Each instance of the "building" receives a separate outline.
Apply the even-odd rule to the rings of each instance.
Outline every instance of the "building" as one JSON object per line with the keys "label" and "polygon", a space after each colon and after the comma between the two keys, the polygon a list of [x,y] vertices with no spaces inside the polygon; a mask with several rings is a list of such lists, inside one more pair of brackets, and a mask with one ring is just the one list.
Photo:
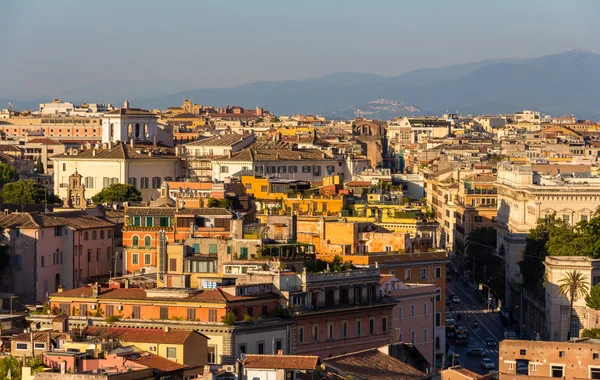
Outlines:
{"label": "building", "polygon": [[40,161],[43,166],[43,173],[50,175],[52,175],[54,171],[54,164],[50,158],[55,155],[62,154],[65,152],[65,145],[55,140],[48,138],[33,138],[18,147],[24,150],[24,158],[33,161]]}
{"label": "building", "polygon": [[[420,352],[431,366],[435,363],[435,305],[437,294],[435,285],[430,284],[406,283],[399,281],[394,275],[381,275],[380,286],[381,292],[398,302],[392,312],[392,319],[393,333],[392,342],[398,342],[411,344]],[[429,370],[433,370],[432,366]]]}
{"label": "building", "polygon": [[566,342],[546,341],[504,340],[499,343],[499,367],[500,379],[527,378],[543,379],[560,378],[571,380],[576,379],[595,379],[600,377],[600,344],[595,341],[587,340]]}
{"label": "building", "polygon": [[281,351],[274,355],[257,355],[249,354],[240,360],[241,366],[240,380],[264,380],[287,379],[295,379],[302,373],[313,377],[317,372],[317,366],[319,362],[319,356],[284,355]]}
{"label": "building", "polygon": [[514,113],[513,118],[514,122],[518,124],[520,123],[524,123],[541,124],[540,111],[525,110]]}
{"label": "building", "polygon": [[[592,176],[588,173],[578,174],[572,174],[568,169],[571,165],[560,165],[563,170],[553,175],[547,175],[546,172],[551,171],[554,165],[541,165],[535,166],[504,163],[498,165],[496,188],[498,192],[498,207],[496,220],[497,238],[497,254],[505,260],[506,264],[507,286],[506,292],[507,298],[506,303],[510,303],[510,282],[520,282],[520,272],[518,264],[522,259],[522,253],[526,243],[526,237],[531,229],[535,227],[539,219],[551,214],[555,214],[570,224],[574,225],[583,220],[589,220],[600,203],[600,178]],[[573,165],[575,173],[577,165]]]}
{"label": "building", "polygon": [[[568,322],[570,313],[574,313],[571,325],[571,337],[578,337],[583,329],[599,328],[598,318],[600,314],[586,305],[585,299],[577,299],[573,304],[573,312],[571,308],[570,301],[558,292],[560,282],[565,276],[567,272],[578,271],[588,280],[588,289],[600,282],[600,260],[582,256],[547,256],[544,262],[546,272],[545,291],[546,331],[551,335],[547,338],[556,341],[566,341],[569,330]],[[523,325],[528,326],[529,322],[525,317],[529,313],[525,313]]]}
{"label": "building", "polygon": [[82,211],[69,211],[50,213],[5,213],[0,216],[0,222],[8,248],[9,263],[0,276],[0,282],[3,292],[15,293],[25,302],[45,302],[49,293],[62,289],[73,289],[88,281],[105,278],[115,271],[114,241],[115,225],[108,221],[89,215]]}

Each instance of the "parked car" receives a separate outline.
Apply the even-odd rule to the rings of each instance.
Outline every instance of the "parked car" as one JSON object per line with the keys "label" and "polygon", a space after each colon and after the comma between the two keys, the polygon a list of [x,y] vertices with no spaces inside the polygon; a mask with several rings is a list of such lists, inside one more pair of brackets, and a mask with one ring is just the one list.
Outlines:
{"label": "parked car", "polygon": [[494,369],[495,369],[495,365],[491,359],[487,358],[483,358],[480,362],[481,367],[484,369],[489,369],[487,370]]}
{"label": "parked car", "polygon": [[487,351],[486,349],[477,347],[478,348],[472,348],[467,351],[467,355],[472,356],[484,357],[487,356]]}
{"label": "parked car", "polygon": [[497,341],[492,337],[487,337],[486,340],[486,346],[489,347],[496,347],[497,345]]}
{"label": "parked car", "polygon": [[454,319],[450,318],[451,319],[446,319],[446,327],[452,327],[452,328],[456,326],[456,323]]}
{"label": "parked car", "polygon": [[456,296],[455,295],[452,299],[453,302],[456,303],[460,303],[460,297]]}

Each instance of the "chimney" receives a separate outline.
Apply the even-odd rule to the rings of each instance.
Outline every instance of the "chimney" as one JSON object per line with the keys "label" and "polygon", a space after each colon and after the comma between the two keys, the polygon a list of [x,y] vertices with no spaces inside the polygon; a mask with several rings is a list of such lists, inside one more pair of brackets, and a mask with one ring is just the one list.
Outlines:
{"label": "chimney", "polygon": [[134,139],[132,138],[130,138],[130,144],[131,148],[134,148]]}
{"label": "chimney", "polygon": [[155,133],[153,136],[153,146],[156,147],[157,147],[157,136]]}

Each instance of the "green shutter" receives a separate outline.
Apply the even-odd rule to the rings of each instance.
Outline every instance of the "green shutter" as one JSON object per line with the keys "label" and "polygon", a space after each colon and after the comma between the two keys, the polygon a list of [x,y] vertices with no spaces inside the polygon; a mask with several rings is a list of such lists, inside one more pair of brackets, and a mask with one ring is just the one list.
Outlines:
{"label": "green shutter", "polygon": [[134,217],[133,224],[135,226],[140,226],[141,224],[141,218],[139,217]]}
{"label": "green shutter", "polygon": [[209,244],[209,254],[217,254],[217,245],[215,244]]}
{"label": "green shutter", "polygon": [[200,245],[198,244],[193,244],[193,247],[194,253],[199,253],[200,251]]}
{"label": "green shutter", "polygon": [[240,250],[240,259],[247,259],[248,257],[248,248],[246,247],[241,247]]}
{"label": "green shutter", "polygon": [[146,226],[148,227],[152,227],[153,225],[153,218],[151,217],[146,217]]}
{"label": "green shutter", "polygon": [[231,253],[231,246],[227,246],[227,254],[230,255]]}

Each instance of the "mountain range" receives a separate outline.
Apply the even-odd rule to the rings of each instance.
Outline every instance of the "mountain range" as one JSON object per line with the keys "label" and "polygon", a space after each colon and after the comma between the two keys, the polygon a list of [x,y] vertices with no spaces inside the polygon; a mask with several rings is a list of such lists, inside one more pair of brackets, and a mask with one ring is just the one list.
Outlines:
{"label": "mountain range", "polygon": [[[250,108],[261,106],[279,115],[298,113],[322,115],[333,118],[352,118],[359,112],[368,117],[384,119],[405,114],[440,115],[447,110],[464,114],[489,114],[508,113],[524,109],[532,109],[553,115],[573,114],[580,119],[600,120],[600,55],[586,51],[574,50],[568,52],[529,59],[511,59],[489,60],[457,65],[415,70],[398,76],[390,77],[366,73],[334,73],[323,77],[294,81],[259,81],[229,88],[205,88],[173,92],[165,87],[164,95],[157,95],[156,86],[152,94],[132,91],[130,85],[127,94],[133,105],[148,108],[164,108],[181,104],[183,99],[191,99],[197,103],[221,106],[228,104]],[[78,102],[90,100],[78,99],[80,95],[93,93],[89,89],[79,88],[68,93],[72,101]],[[102,101],[120,104],[124,98],[117,93],[111,95],[109,90],[105,89],[101,92],[107,98]],[[29,103],[13,100],[15,107]],[[139,88],[145,91],[149,86],[140,84]],[[35,110],[40,100],[33,102]],[[0,104],[6,104],[8,100],[0,100]]]}

